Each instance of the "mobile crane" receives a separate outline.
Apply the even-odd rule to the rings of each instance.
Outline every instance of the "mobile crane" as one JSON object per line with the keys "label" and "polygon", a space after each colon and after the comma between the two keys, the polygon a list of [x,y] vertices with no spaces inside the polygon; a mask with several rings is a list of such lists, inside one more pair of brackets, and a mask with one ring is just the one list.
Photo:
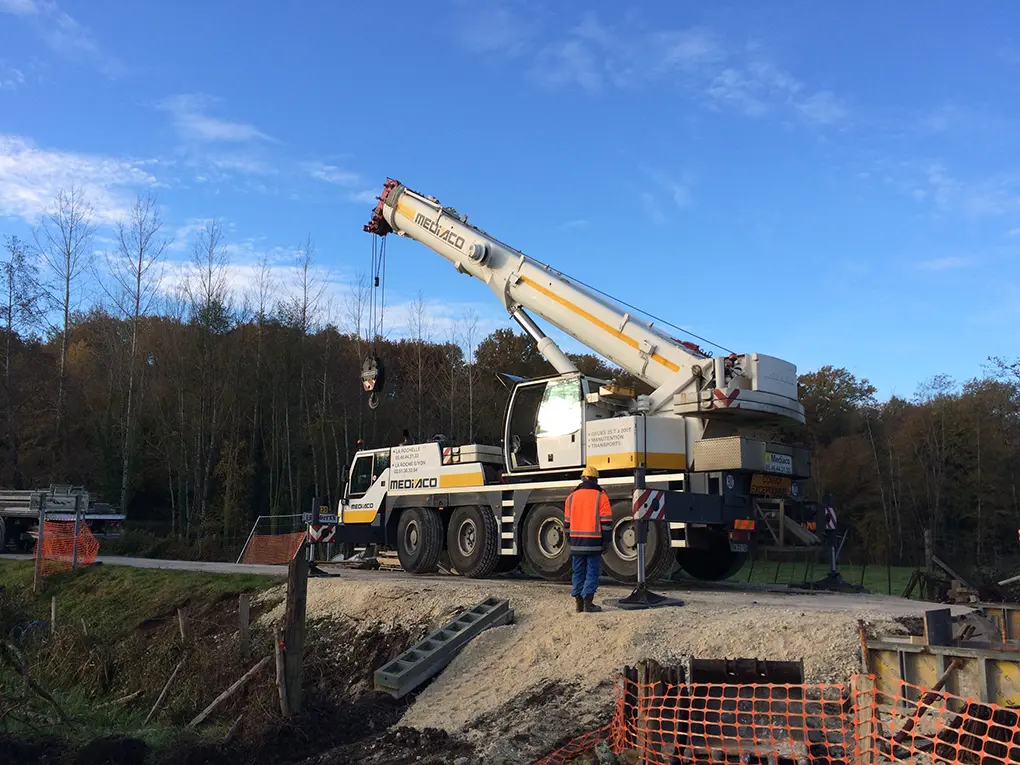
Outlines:
{"label": "mobile crane", "polygon": [[[596,466],[613,505],[614,527],[603,558],[605,570],[619,581],[634,581],[637,570],[636,537],[632,506],[636,468],[645,468],[647,489],[660,491],[665,517],[651,522],[645,547],[648,580],[667,574],[674,560],[694,578],[718,581],[737,572],[750,549],[756,517],[753,494],[778,490],[797,495],[800,480],[810,477],[809,451],[749,437],[741,431],[769,424],[804,423],[804,409],[798,398],[796,366],[759,352],[711,357],[694,345],[677,339],[574,280],[496,239],[438,200],[388,178],[365,231],[383,237],[393,233],[419,242],[451,262],[459,272],[484,282],[536,345],[557,374],[515,384],[506,407],[502,448],[477,444],[455,446],[440,441],[359,451],[352,462],[344,496],[337,505],[335,542],[395,549],[402,567],[413,574],[435,572],[444,550],[457,573],[475,578],[514,568],[522,557],[543,578],[558,579],[568,575],[570,563],[563,523],[563,502],[586,464]],[[653,392],[643,396],[580,373],[568,356],[540,329],[532,312],[647,384]]]}

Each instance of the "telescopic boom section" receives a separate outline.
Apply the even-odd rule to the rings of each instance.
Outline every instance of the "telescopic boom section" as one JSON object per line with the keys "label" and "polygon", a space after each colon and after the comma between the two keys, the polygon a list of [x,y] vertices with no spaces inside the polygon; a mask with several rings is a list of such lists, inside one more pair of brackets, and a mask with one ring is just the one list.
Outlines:
{"label": "telescopic boom section", "polygon": [[414,239],[450,261],[456,269],[485,283],[509,312],[539,344],[539,349],[559,373],[576,371],[573,365],[552,340],[546,337],[525,311],[538,315],[590,349],[656,388],[641,407],[652,414],[672,407],[677,414],[711,416],[759,416],[804,422],[803,406],[797,401],[796,366],[763,354],[737,354],[711,359],[693,344],[678,340],[545,264],[530,258],[470,223],[454,209],[442,205],[437,199],[414,192],[395,180],[387,180],[366,231],[381,236],[393,233]]}

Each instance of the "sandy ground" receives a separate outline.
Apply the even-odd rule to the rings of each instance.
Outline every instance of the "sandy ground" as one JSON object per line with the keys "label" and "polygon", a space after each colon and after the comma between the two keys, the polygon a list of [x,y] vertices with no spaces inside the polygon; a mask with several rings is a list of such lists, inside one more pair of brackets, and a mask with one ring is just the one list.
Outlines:
{"label": "sandy ground", "polygon": [[[372,623],[440,626],[459,611],[489,596],[507,598],[515,612],[515,624],[491,629],[474,639],[432,683],[422,690],[401,723],[416,728],[438,727],[475,743],[484,762],[528,763],[562,737],[594,728],[609,718],[614,697],[613,677],[620,668],[646,657],[679,662],[690,657],[803,660],[806,682],[842,682],[860,668],[858,618],[864,619],[871,633],[892,634],[905,632],[894,617],[919,615],[927,604],[881,596],[680,590],[669,593],[684,600],[684,607],[634,612],[609,608],[600,614],[576,614],[568,590],[561,585],[507,580],[474,581],[450,578],[341,578],[309,580],[308,611],[310,618],[341,615]],[[603,585],[596,599],[600,603],[628,594],[630,588]],[[282,604],[262,618],[275,619],[282,615]]]}

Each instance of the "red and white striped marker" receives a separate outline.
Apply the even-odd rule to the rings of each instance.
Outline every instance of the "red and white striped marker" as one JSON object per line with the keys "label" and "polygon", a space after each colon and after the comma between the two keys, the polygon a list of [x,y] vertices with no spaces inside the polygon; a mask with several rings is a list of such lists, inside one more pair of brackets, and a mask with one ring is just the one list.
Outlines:
{"label": "red and white striped marker", "polygon": [[635,520],[661,520],[665,518],[665,491],[653,489],[633,489],[633,516]]}

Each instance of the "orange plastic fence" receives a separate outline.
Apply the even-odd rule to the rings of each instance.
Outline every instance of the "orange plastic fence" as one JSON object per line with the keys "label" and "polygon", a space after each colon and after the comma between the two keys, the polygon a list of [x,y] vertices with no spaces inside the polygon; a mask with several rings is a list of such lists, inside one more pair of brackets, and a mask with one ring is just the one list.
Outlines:
{"label": "orange plastic fence", "polygon": [[87,566],[95,562],[99,552],[99,544],[86,523],[79,524],[78,536],[75,540],[75,523],[71,521],[45,521],[43,531],[42,556],[42,571],[44,575],[70,570],[75,562],[75,550],[77,546],[77,566]]}
{"label": "orange plastic fence", "polygon": [[272,535],[270,534],[252,536],[245,548],[241,559],[242,563],[251,564],[280,565],[289,563],[299,551],[305,539],[306,531]]}
{"label": "orange plastic fence", "polygon": [[874,677],[859,675],[846,685],[793,685],[657,684],[642,686],[622,678],[618,681],[617,703],[611,724],[576,739],[539,761],[536,765],[566,765],[573,762],[589,762],[587,755],[603,740],[613,753],[633,752],[629,760],[652,765],[699,763],[777,763],[781,765],[876,765],[882,763],[965,763],[969,765],[1003,765],[1020,762],[1020,711],[903,684],[895,695],[875,690]]}

